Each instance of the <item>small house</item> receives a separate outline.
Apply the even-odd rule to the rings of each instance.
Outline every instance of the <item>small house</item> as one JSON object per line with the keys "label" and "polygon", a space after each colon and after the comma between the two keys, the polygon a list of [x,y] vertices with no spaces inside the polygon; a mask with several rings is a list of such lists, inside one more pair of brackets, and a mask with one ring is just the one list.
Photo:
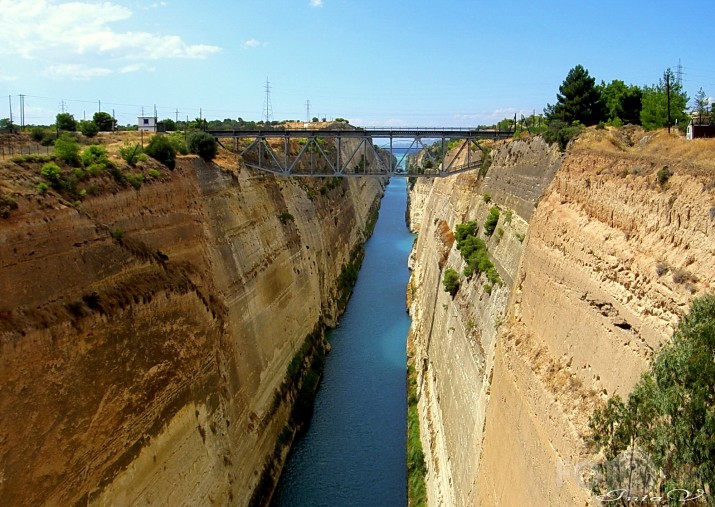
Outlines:
{"label": "small house", "polygon": [[150,132],[157,132],[157,118],[154,116],[139,116],[137,124],[139,131]]}

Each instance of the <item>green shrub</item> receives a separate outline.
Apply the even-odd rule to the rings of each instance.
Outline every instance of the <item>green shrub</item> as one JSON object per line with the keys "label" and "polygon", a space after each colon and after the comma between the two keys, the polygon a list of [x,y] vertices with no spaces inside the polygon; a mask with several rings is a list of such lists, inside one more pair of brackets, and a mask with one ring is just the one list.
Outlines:
{"label": "green shrub", "polygon": [[455,238],[457,242],[457,249],[461,249],[461,243],[469,236],[476,236],[478,229],[478,224],[474,221],[470,221],[465,223],[457,225],[455,231]]}
{"label": "green shrub", "polygon": [[136,190],[140,189],[143,183],[144,179],[143,174],[124,173],[124,179],[132,185]]}
{"label": "green shrub", "polygon": [[452,297],[456,294],[458,290],[460,285],[459,278],[459,274],[453,268],[449,268],[444,272],[443,284],[445,292],[448,292]]}
{"label": "green shrub", "polygon": [[56,139],[56,134],[51,131],[45,131],[40,142],[41,145],[45,146],[49,146],[53,145]]}
{"label": "green shrub", "polygon": [[484,231],[487,236],[491,236],[493,233],[499,220],[500,212],[498,207],[495,206],[490,209],[490,212],[484,223]]}
{"label": "green shrub", "polygon": [[144,150],[146,154],[168,167],[169,169],[173,170],[175,166],[176,152],[175,148],[167,136],[159,135],[155,135],[149,142]]}
{"label": "green shrub", "polygon": [[[488,255],[488,250],[485,242],[476,236],[476,225],[472,222],[468,222],[457,226],[455,236],[457,243],[457,248],[467,264],[463,270],[464,276],[471,277],[473,273],[485,273],[491,284],[501,283],[500,277]],[[473,232],[466,234],[469,231]]]}
{"label": "green shrub", "polygon": [[491,296],[492,290],[492,285],[488,283],[487,283],[483,285],[484,292]]}
{"label": "green shrub", "polygon": [[189,151],[200,156],[200,157],[206,161],[211,161],[216,157],[218,148],[216,139],[211,135],[202,131],[197,131],[190,134],[187,142]]}
{"label": "green shrub", "polygon": [[41,163],[50,162],[55,159],[54,155],[26,154],[28,155],[21,155],[13,157],[10,160],[15,163],[19,164],[28,163]]}
{"label": "green shrub", "polygon": [[65,132],[55,141],[55,146],[54,150],[56,157],[70,165],[80,165],[82,161],[80,157],[80,146],[74,136]]}
{"label": "green shrub", "polygon": [[654,478],[661,477],[652,493],[665,499],[667,492],[677,490],[712,490],[715,486],[715,441],[713,437],[715,406],[715,297],[712,293],[694,300],[689,314],[682,319],[668,344],[653,356],[649,370],[644,372],[625,401],[617,394],[593,412],[589,424],[590,432],[587,441],[593,453],[602,453],[607,461],[596,469],[598,480],[591,484],[595,492],[616,490],[631,486],[631,481],[636,481],[641,467],[608,467],[621,456],[632,456],[635,450],[647,460]]}
{"label": "green shrub", "polygon": [[165,134],[175,149],[177,154],[186,155],[189,153],[184,135],[181,133],[178,132],[170,134]]}
{"label": "green shrub", "polygon": [[36,142],[41,142],[45,134],[45,129],[41,127],[33,127],[30,131],[31,138]]}
{"label": "green shrub", "polygon": [[484,202],[487,203],[489,203],[491,201],[491,197],[490,194],[486,193],[482,196]]}
{"label": "green shrub", "polygon": [[124,237],[125,233],[123,229],[121,228],[116,228],[111,232],[111,236],[115,239],[121,241]]}
{"label": "green shrub", "polygon": [[44,194],[48,189],[47,183],[41,182],[37,185],[37,189],[39,192]]}
{"label": "green shrub", "polygon": [[91,145],[83,151],[81,156],[82,162],[85,167],[89,166],[92,164],[106,159],[106,151],[103,146],[99,145]]}
{"label": "green shrub", "polygon": [[286,224],[288,221],[292,221],[294,220],[294,216],[290,213],[286,211],[287,212],[283,212],[279,215],[279,219],[282,224]]}
{"label": "green shrub", "polygon": [[577,125],[570,126],[561,120],[553,120],[549,122],[547,130],[542,135],[545,141],[550,144],[558,143],[560,150],[565,151],[569,141],[576,138],[583,130],[583,126]]}
{"label": "green shrub", "polygon": [[59,167],[55,162],[49,162],[44,164],[41,170],[41,174],[43,178],[50,182],[51,186],[57,189],[60,189],[62,185],[62,176],[61,171]]}
{"label": "green shrub", "polygon": [[161,175],[161,174],[158,170],[154,169],[150,169],[148,172],[149,176],[152,178],[156,179],[160,177]]}
{"label": "green shrub", "polygon": [[125,141],[124,144],[120,150],[120,155],[125,162],[130,166],[134,167],[137,162],[145,161],[146,157],[139,143],[130,143],[129,141]]}
{"label": "green shrub", "polygon": [[661,187],[665,185],[673,174],[671,170],[670,170],[668,166],[665,166],[657,172],[657,181],[658,183]]}
{"label": "green shrub", "polygon": [[94,121],[81,121],[79,125],[79,129],[81,133],[85,136],[90,138],[95,136],[99,133],[99,128]]}
{"label": "green shrub", "polygon": [[10,216],[10,212],[18,208],[16,201],[12,197],[0,195],[0,215],[4,220]]}

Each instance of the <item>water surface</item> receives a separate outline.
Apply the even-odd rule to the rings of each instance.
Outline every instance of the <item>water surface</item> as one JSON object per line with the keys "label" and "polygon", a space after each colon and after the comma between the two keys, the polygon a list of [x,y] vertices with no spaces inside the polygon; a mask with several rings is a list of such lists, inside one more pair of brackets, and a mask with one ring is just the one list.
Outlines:
{"label": "water surface", "polygon": [[285,467],[273,500],[274,506],[403,506],[407,505],[406,452],[406,338],[410,322],[405,310],[405,288],[409,278],[406,262],[414,239],[405,226],[406,182],[405,178],[392,178],[382,201],[379,218],[373,235],[367,243],[364,261],[350,301],[338,327],[327,334],[333,348],[326,360],[324,376],[316,397],[314,413],[307,432],[294,445]]}

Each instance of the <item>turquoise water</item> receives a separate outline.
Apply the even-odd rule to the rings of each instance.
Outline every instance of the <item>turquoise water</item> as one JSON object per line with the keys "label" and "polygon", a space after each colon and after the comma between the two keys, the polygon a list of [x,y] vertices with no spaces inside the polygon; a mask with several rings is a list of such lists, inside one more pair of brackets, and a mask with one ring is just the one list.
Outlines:
{"label": "turquoise water", "polygon": [[367,243],[364,261],[352,296],[338,327],[327,334],[333,348],[326,360],[324,376],[316,397],[314,413],[307,431],[294,445],[285,467],[273,500],[274,506],[405,506],[407,501],[406,456],[406,338],[410,322],[405,309],[405,289],[410,275],[406,263],[414,239],[405,226],[406,192],[406,179],[393,178],[386,190],[373,236]]}

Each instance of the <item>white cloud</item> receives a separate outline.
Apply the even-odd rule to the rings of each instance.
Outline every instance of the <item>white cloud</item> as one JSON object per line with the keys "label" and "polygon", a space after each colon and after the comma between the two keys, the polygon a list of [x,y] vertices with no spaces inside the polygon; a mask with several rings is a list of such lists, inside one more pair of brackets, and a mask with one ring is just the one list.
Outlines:
{"label": "white cloud", "polygon": [[114,23],[129,19],[133,14],[128,8],[109,2],[96,3],[82,2],[59,2],[55,0],[0,0],[0,10],[3,14],[0,20],[0,53],[16,54],[26,58],[45,58],[60,61],[68,56],[122,60],[154,60],[162,58],[183,58],[202,59],[219,51],[219,47],[202,44],[188,44],[176,35],[165,35],[142,32],[117,32],[110,26]]}
{"label": "white cloud", "polygon": [[259,41],[255,39],[250,39],[245,41],[244,41],[241,46],[243,49],[254,48],[259,46],[263,44]]}
{"label": "white cloud", "polygon": [[0,82],[10,82],[18,80],[18,76],[14,75],[10,75],[0,74]]}
{"label": "white cloud", "polygon": [[313,7],[322,7],[323,5],[323,0],[310,0],[310,6]]}
{"label": "white cloud", "polygon": [[131,64],[120,68],[118,72],[122,74],[132,73],[142,71],[152,72],[156,68],[145,64]]}
{"label": "white cloud", "polygon": [[43,75],[51,79],[61,79],[84,80],[88,80],[92,78],[105,76],[113,73],[110,69],[99,67],[92,67],[82,64],[60,64],[58,65],[52,65],[44,70]]}

